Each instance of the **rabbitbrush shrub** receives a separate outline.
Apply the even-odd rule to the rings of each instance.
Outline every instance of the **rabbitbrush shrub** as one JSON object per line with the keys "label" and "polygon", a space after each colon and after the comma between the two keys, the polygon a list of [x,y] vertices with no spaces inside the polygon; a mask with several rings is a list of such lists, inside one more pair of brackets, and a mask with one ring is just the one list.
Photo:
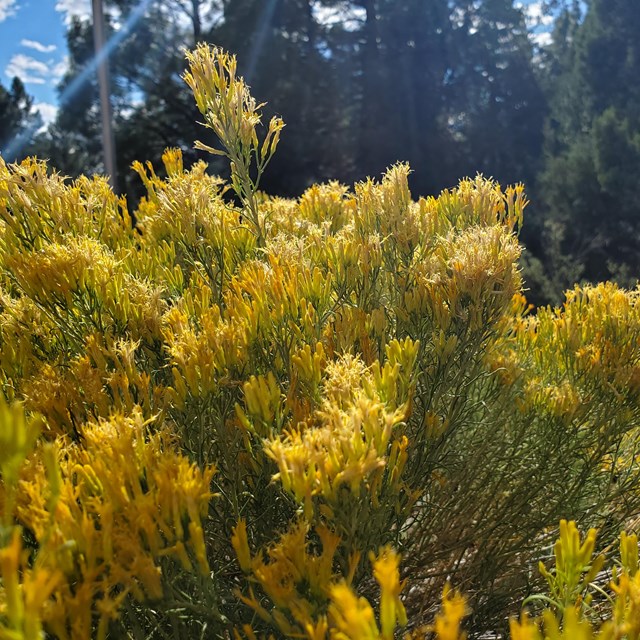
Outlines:
{"label": "rabbitbrush shrub", "polygon": [[[512,638],[588,638],[604,618],[603,638],[639,637],[640,599],[636,537],[622,536],[622,568],[616,571],[610,605],[600,557],[593,561],[595,530],[582,543],[576,526],[598,527],[605,549],[639,511],[638,431],[640,380],[640,291],[628,292],[609,284],[574,289],[562,309],[528,312],[520,289],[518,232],[527,203],[521,185],[505,189],[479,176],[435,197],[411,199],[403,164],[350,190],[337,183],[313,186],[296,201],[270,197],[259,191],[260,178],[276,149],[283,123],[273,118],[262,138],[259,110],[229,55],[202,45],[189,58],[188,83],[215,141],[197,146],[230,159],[230,184],[208,174],[202,161],[185,171],[179,150],[167,150],[161,176],[149,165],[134,165],[148,192],[132,215],[101,177],[65,180],[34,159],[0,168],[0,468],[2,476],[0,547],[0,638],[43,638],[295,638],[322,639],[461,638],[461,622],[473,636],[511,626]],[[542,624],[519,613],[523,599],[534,615],[545,606]],[[552,567],[552,543],[563,521]]]}

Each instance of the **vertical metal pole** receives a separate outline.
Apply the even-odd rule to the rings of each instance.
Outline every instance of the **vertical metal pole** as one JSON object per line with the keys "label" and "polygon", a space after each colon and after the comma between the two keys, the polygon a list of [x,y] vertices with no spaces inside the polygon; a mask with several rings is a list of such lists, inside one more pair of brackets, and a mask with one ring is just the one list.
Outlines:
{"label": "vertical metal pole", "polygon": [[112,111],[111,107],[108,62],[108,57],[105,50],[104,18],[102,0],[92,0],[94,41],[97,65],[101,110],[102,135],[105,167],[112,189],[117,192],[117,173],[115,153],[115,141],[112,124]]}

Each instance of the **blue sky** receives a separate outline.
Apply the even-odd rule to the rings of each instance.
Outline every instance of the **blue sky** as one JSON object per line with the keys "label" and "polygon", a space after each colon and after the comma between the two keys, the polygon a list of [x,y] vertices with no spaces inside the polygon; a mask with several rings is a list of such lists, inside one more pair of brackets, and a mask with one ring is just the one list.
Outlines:
{"label": "blue sky", "polygon": [[21,77],[29,94],[34,97],[35,105],[47,123],[55,116],[57,101],[56,86],[65,71],[67,62],[67,52],[65,36],[65,25],[73,14],[89,16],[91,5],[90,0],[0,0],[0,82],[7,88],[14,76]]}
{"label": "blue sky", "polygon": [[[35,107],[41,114],[46,124],[55,117],[58,99],[56,86],[67,68],[67,53],[65,35],[66,26],[72,15],[91,16],[91,0],[0,0],[0,82],[7,88],[14,76],[21,77],[29,94],[34,97]],[[527,7],[527,13],[532,27],[540,15],[540,2],[533,0],[521,0]],[[542,25],[541,41],[545,38],[545,29]]]}

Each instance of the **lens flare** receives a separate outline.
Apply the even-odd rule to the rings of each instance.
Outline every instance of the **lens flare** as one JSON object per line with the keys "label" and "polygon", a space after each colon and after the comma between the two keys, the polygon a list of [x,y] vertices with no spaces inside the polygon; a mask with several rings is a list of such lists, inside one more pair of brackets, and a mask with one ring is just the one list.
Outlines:
{"label": "lens flare", "polygon": [[251,82],[254,76],[259,58],[264,46],[265,41],[273,18],[278,0],[267,0],[264,5],[262,13],[258,21],[253,39],[254,44],[251,49],[246,67],[245,78],[248,84]]}
{"label": "lens flare", "polygon": [[[109,38],[99,55],[93,56],[81,71],[62,91],[59,98],[59,106],[63,107],[68,104],[87,82],[96,75],[98,66],[105,58],[109,58],[125,38],[133,32],[153,0],[141,0],[131,12],[120,29]],[[26,145],[30,142],[39,125],[39,124],[30,127],[13,137],[2,151],[2,156],[8,161],[15,159]]]}

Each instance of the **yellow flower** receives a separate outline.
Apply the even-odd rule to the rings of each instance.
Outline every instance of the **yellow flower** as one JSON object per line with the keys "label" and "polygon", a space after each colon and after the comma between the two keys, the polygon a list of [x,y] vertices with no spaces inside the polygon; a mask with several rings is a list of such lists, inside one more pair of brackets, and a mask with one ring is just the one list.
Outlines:
{"label": "yellow flower", "polygon": [[466,600],[460,593],[451,590],[450,586],[447,583],[443,592],[441,612],[437,614],[434,622],[433,629],[438,640],[466,640],[466,633],[461,632],[460,627],[462,620],[469,612],[467,607]]}
{"label": "yellow flower", "polygon": [[556,559],[556,565],[558,569],[562,570],[575,564],[585,566],[590,562],[595,546],[597,531],[593,528],[589,530],[583,542],[580,541],[580,533],[574,521],[561,520],[560,525],[560,537],[554,547],[554,551]]}
{"label": "yellow flower", "polygon": [[545,637],[549,640],[592,640],[594,636],[590,623],[586,620],[582,619],[577,609],[572,606],[565,610],[561,629],[558,621],[551,611],[545,611],[543,616],[545,632]]}
{"label": "yellow flower", "polygon": [[16,482],[19,470],[25,459],[29,454],[34,446],[41,429],[42,423],[41,419],[37,417],[27,417],[21,405],[16,403],[10,405],[5,400],[2,394],[0,394],[0,471],[5,484],[10,485]]}
{"label": "yellow flower", "polygon": [[510,620],[510,640],[542,640],[542,638],[539,627],[536,621],[532,621],[529,617],[526,612],[522,612],[520,621],[513,619]]}
{"label": "yellow flower", "polygon": [[237,525],[233,528],[232,544],[238,558],[241,569],[246,573],[251,572],[251,556],[247,540],[246,523],[244,519],[240,519]]}
{"label": "yellow flower", "polygon": [[330,622],[330,636],[332,640],[379,640],[379,631],[375,619],[374,612],[367,600],[354,594],[352,590],[344,582],[331,586],[330,591],[331,602],[328,609],[328,614]]}
{"label": "yellow flower", "polygon": [[405,608],[399,596],[403,586],[399,579],[399,556],[389,547],[382,548],[376,558],[372,553],[371,559],[373,567],[373,574],[381,589],[380,604],[380,622],[382,638],[386,640],[392,640],[397,622],[404,627],[408,623]]}
{"label": "yellow flower", "polygon": [[622,532],[620,538],[620,553],[622,566],[629,575],[629,576],[634,577],[638,570],[638,538],[636,534],[629,535],[625,532]]}
{"label": "yellow flower", "polygon": [[0,571],[3,589],[0,600],[5,615],[0,623],[0,636],[10,638],[25,640],[40,640],[43,634],[43,621],[46,616],[45,605],[62,580],[62,573],[56,568],[49,568],[43,565],[38,558],[33,566],[29,567],[28,554],[22,549],[21,530],[14,526],[8,545],[0,550]]}
{"label": "yellow flower", "polygon": [[382,403],[360,395],[354,405],[343,411],[328,401],[323,406],[323,410],[318,412],[319,426],[297,429],[267,441],[265,451],[278,465],[279,473],[275,475],[299,502],[308,501],[313,495],[322,494],[326,500],[334,500],[338,486],[346,485],[356,494],[360,491],[361,485],[373,472],[384,467],[386,454],[393,428],[402,418],[402,414],[390,414],[386,412]]}

